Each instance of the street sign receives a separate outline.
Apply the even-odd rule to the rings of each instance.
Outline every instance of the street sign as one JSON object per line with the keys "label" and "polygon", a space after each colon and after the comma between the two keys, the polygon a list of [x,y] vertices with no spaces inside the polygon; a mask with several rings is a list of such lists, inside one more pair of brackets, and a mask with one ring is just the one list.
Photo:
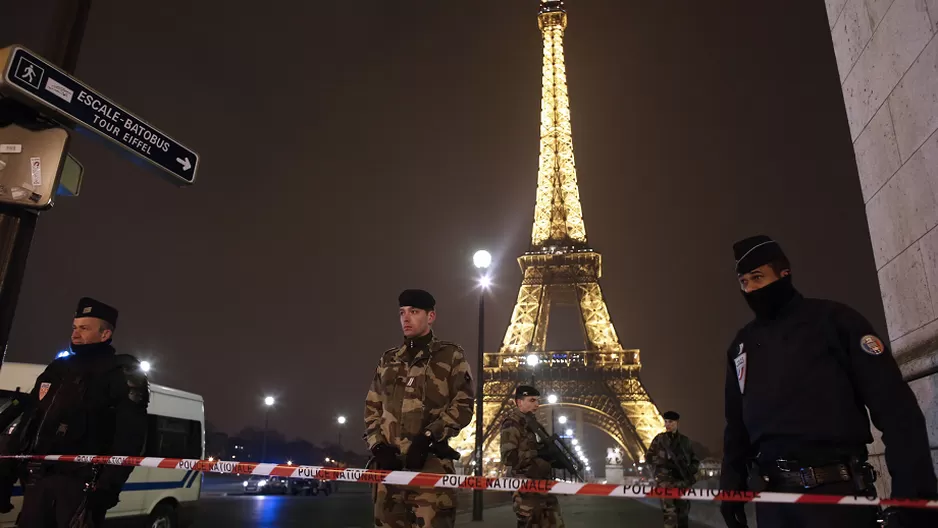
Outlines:
{"label": "street sign", "polygon": [[51,110],[51,117],[65,126],[87,129],[169,174],[178,183],[193,184],[199,162],[199,155],[164,133],[59,69],[44,59],[19,45],[0,49],[0,65],[2,72],[0,79],[0,93],[37,108],[46,116]]}

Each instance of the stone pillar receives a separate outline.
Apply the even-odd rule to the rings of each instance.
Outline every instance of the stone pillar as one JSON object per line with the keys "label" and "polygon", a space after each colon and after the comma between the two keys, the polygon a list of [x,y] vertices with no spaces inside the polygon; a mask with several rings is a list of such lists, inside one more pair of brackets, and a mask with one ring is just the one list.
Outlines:
{"label": "stone pillar", "polygon": [[[933,459],[938,469],[938,284],[938,174],[938,56],[938,0],[825,0],[851,137],[853,143],[891,345],[903,373],[919,400],[928,424]],[[886,475],[879,432],[873,430],[876,441],[871,450],[880,475]],[[889,492],[889,476],[881,480],[880,493]]]}

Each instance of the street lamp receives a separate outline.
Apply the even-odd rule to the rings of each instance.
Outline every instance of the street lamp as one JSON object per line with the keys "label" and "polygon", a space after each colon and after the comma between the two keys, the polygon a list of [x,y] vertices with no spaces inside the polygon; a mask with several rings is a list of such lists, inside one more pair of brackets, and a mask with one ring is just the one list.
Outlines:
{"label": "street lamp", "polygon": [[[480,477],[484,474],[482,461],[483,451],[483,432],[484,366],[483,362],[484,348],[484,301],[485,291],[491,285],[490,277],[484,272],[491,264],[492,258],[490,252],[483,250],[478,250],[473,256],[473,265],[483,272],[479,282],[480,289],[479,300],[478,331],[478,350],[476,374],[476,406],[475,417],[476,421],[475,444],[475,476]],[[482,491],[476,488],[473,492],[473,521],[482,521],[483,503]]]}
{"label": "street lamp", "polygon": [[148,361],[141,361],[140,364],[140,369],[145,373],[149,372],[151,368],[151,363]]}
{"label": "street lamp", "polygon": [[539,359],[537,355],[535,354],[529,354],[526,358],[526,364],[531,367],[535,367],[539,364]]}
{"label": "street lamp", "polygon": [[556,394],[550,394],[547,399],[548,404],[556,404],[558,400],[558,398]]}
{"label": "street lamp", "polygon": [[345,416],[339,415],[336,420],[339,426],[338,431],[338,444],[340,455],[342,457],[342,427],[347,421]]}
{"label": "street lamp", "polygon": [[558,418],[558,421],[561,425],[566,424],[567,420],[567,417],[563,415]]}
{"label": "street lamp", "polygon": [[263,440],[262,454],[260,462],[262,463],[266,460],[267,446],[267,441],[269,422],[269,416],[270,408],[275,404],[275,400],[272,396],[268,396],[264,398],[264,403],[266,407],[265,414],[265,422]]}

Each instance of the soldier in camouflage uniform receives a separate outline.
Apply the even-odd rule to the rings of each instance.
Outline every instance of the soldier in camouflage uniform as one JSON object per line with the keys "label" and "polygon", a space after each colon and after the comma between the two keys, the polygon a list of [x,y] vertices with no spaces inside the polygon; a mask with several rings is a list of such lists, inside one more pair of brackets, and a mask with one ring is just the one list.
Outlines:
{"label": "soldier in camouflage uniform", "polygon": [[[437,339],[429,328],[435,319],[435,300],[428,292],[421,290],[405,290],[399,297],[400,319],[405,339],[404,343],[383,353],[366,398],[365,411],[365,439],[373,456],[370,467],[387,470],[402,470],[454,474],[454,462],[460,455],[446,443],[470,423],[473,413],[474,389],[469,366],[459,345]],[[375,526],[389,528],[453,528],[455,520],[456,494],[455,489],[409,488],[379,484],[375,490]]]}
{"label": "soldier in camouflage uniform", "polygon": [[[550,456],[547,450],[539,441],[543,442],[548,439],[538,439],[535,433],[527,424],[525,414],[536,412],[539,405],[539,393],[534,387],[521,385],[517,388],[515,394],[516,407],[512,409],[501,425],[501,459],[509,469],[508,473],[509,477],[524,477],[534,479],[552,479],[552,474]],[[564,528],[558,498],[554,495],[531,492],[517,492],[513,492],[513,509],[517,517],[519,528]]]}
{"label": "soldier in camouflage uniform", "polygon": [[[693,451],[689,438],[678,431],[679,414],[673,411],[669,411],[663,414],[666,432],[658,434],[653,440],[645,457],[646,462],[652,466],[657,485],[662,487],[689,488],[696,482],[696,477],[699,467],[699,461]],[[678,499],[661,499],[665,528],[688,528],[690,501]]]}

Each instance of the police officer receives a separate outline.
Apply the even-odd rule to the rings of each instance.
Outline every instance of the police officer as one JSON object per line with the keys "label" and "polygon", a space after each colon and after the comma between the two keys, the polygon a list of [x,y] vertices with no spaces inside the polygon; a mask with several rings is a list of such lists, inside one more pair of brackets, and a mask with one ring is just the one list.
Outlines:
{"label": "police officer", "polygon": [[[448,445],[448,439],[455,437],[471,420],[473,413],[474,389],[469,366],[459,345],[437,339],[430,328],[436,318],[435,301],[431,294],[422,290],[406,290],[399,295],[399,314],[405,343],[383,352],[366,398],[364,420],[366,429],[364,437],[373,456],[369,464],[380,469],[452,474],[459,454]],[[456,495],[453,489],[418,489],[378,484],[375,491],[375,525],[379,527],[404,528],[452,528],[455,522]]]}
{"label": "police officer", "polygon": [[[552,466],[547,449],[539,442],[534,430],[526,422],[538,410],[540,393],[534,387],[522,385],[516,388],[514,397],[516,405],[502,422],[500,440],[501,460],[509,469],[508,473],[510,477],[524,477],[534,479],[552,479]],[[564,525],[558,500],[555,495],[514,491],[513,496],[513,509],[516,515],[519,528],[562,528]]]}
{"label": "police officer", "polygon": [[[867,445],[873,441],[867,409],[874,425],[883,433],[887,464],[892,477],[892,497],[938,499],[938,486],[932,464],[924,417],[891,352],[866,319],[856,311],[838,302],[803,297],[793,286],[790,263],[778,243],[766,236],[754,236],[735,243],[736,273],[743,297],[756,316],[733,339],[726,356],[725,411],[726,420],[721,488],[731,490],[769,491],[845,495],[875,493],[873,472],[867,462]],[[876,510],[872,507],[757,503],[758,528],[781,528],[785,527],[870,528],[876,526]],[[938,526],[933,512],[906,508],[895,512],[902,527]],[[720,507],[729,528],[746,527],[746,519],[741,502],[723,502]]]}
{"label": "police officer", "polygon": [[[646,462],[653,466],[657,486],[673,488],[691,488],[696,481],[696,475],[699,469],[699,460],[693,451],[690,439],[678,431],[680,415],[674,411],[668,411],[663,414],[666,431],[657,435],[651,443],[645,457]],[[689,522],[690,501],[679,499],[661,499],[665,528],[688,528]]]}
{"label": "police officer", "polygon": [[[79,301],[72,326],[71,347],[72,355],[54,360],[37,379],[31,394],[35,405],[22,416],[13,433],[16,452],[32,455],[63,454],[86,454],[139,456],[143,454],[147,430],[148,382],[135,357],[117,354],[111,343],[119,311],[103,303],[87,297]],[[4,459],[0,467],[0,511],[11,511],[10,497],[13,485],[18,478],[24,483],[24,501],[18,520],[18,528],[101,527],[107,510],[119,503],[120,490],[134,468],[107,465],[99,466],[62,462],[28,462],[23,464]]]}

